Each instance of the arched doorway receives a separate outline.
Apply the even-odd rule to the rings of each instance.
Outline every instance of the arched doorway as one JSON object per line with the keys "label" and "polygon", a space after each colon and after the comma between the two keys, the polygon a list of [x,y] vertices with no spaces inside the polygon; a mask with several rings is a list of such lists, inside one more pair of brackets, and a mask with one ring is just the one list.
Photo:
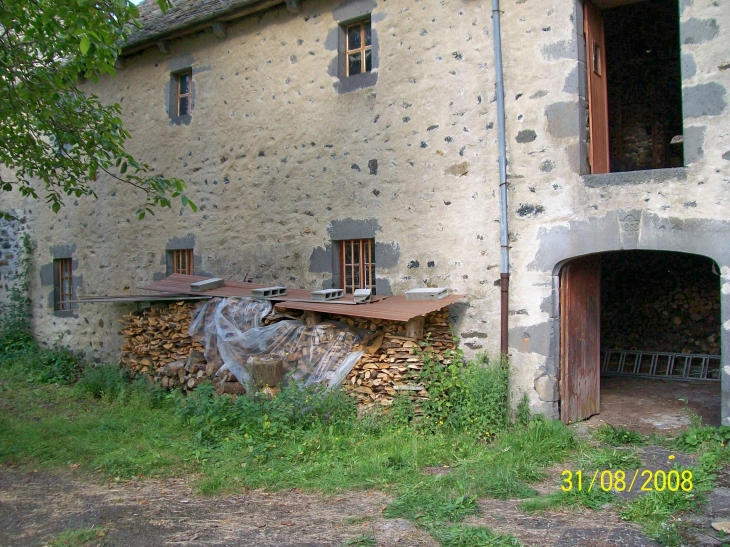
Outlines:
{"label": "arched doorway", "polygon": [[[619,419],[628,418],[629,410],[651,413],[659,407],[668,409],[688,407],[707,421],[719,426],[721,401],[720,288],[719,269],[713,260],[696,254],[664,251],[629,250],[598,253],[569,260],[560,268],[560,407],[561,419],[566,422],[581,420],[603,411]],[[610,404],[601,404],[602,395]]]}

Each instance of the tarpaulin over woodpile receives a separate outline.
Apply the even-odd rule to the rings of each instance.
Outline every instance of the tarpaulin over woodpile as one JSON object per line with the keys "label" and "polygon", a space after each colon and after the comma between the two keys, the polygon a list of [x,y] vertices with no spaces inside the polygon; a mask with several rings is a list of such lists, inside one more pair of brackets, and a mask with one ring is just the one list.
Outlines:
{"label": "tarpaulin over woodpile", "polygon": [[310,327],[301,321],[286,320],[262,327],[262,320],[271,310],[272,302],[245,298],[213,298],[199,309],[190,326],[189,335],[194,339],[204,344],[206,361],[220,365],[218,376],[229,370],[249,392],[254,388],[253,381],[246,367],[249,358],[261,355],[274,355],[283,358],[285,373],[307,385],[315,383],[327,383],[328,387],[339,385],[362,355],[361,351],[352,352],[353,347],[362,340],[360,335],[345,325],[330,320]]}

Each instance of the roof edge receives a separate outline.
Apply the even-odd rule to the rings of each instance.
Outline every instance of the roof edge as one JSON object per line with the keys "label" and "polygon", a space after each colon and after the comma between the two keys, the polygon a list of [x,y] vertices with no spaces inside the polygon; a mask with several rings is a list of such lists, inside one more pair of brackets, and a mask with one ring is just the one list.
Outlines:
{"label": "roof edge", "polygon": [[301,5],[300,0],[240,0],[222,9],[214,10],[196,17],[192,17],[177,24],[164,25],[158,30],[154,30],[155,23],[160,23],[165,17],[170,15],[170,10],[164,14],[160,12],[150,18],[149,24],[145,29],[144,22],[142,28],[133,33],[122,46],[120,57],[131,55],[147,48],[152,47],[161,42],[176,39],[210,27],[217,22],[226,22],[245,17],[281,4],[285,4],[291,13],[297,13]]}

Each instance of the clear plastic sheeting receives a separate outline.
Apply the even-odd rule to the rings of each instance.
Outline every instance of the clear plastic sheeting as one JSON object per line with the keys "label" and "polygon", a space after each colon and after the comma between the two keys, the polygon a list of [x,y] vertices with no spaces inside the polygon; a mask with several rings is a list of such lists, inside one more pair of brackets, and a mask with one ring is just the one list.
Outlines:
{"label": "clear plastic sheeting", "polygon": [[188,333],[193,339],[204,345],[205,349],[204,355],[207,363],[212,363],[215,369],[221,368],[224,362],[218,349],[220,337],[223,342],[235,336],[237,332],[245,331],[249,329],[261,327],[262,321],[273,309],[272,302],[265,300],[257,300],[246,298],[213,298],[204,304],[198,311],[191,323]]}
{"label": "clear plastic sheeting", "polygon": [[283,358],[285,375],[308,385],[315,383],[327,383],[328,387],[339,385],[362,356],[362,351],[352,352],[353,347],[362,340],[360,335],[345,325],[331,321],[310,326],[301,321],[285,320],[266,326],[261,326],[261,321],[271,310],[271,302],[242,298],[213,299],[200,309],[190,328],[190,335],[205,345],[205,356],[209,363],[215,358],[223,362],[218,374],[229,371],[250,391],[255,387],[246,366],[250,357],[261,355],[275,355]]}

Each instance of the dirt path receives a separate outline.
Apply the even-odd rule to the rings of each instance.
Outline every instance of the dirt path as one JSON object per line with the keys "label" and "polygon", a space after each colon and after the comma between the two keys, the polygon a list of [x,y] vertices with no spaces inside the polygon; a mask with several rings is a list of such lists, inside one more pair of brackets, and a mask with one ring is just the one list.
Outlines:
{"label": "dirt path", "polygon": [[[0,547],[39,547],[64,530],[94,527],[106,529],[105,535],[89,545],[97,547],[136,547],[181,546],[334,547],[363,535],[373,537],[379,547],[435,547],[439,544],[429,535],[403,519],[386,519],[381,515],[390,498],[379,492],[356,492],[329,497],[290,491],[274,493],[251,491],[232,496],[205,498],[193,494],[188,483],[183,479],[143,480],[121,483],[101,484],[75,472],[53,473],[3,468],[0,472]],[[644,536],[638,528],[622,521],[612,509],[526,514],[518,510],[519,501],[480,500],[482,515],[467,519],[466,524],[484,525],[498,532],[516,535],[526,546],[542,547],[603,546],[638,547],[658,547],[657,543]],[[714,517],[730,515],[730,488],[720,486],[713,494],[703,515],[695,516],[696,531],[686,544],[708,546],[722,544],[709,535],[709,521]]]}

